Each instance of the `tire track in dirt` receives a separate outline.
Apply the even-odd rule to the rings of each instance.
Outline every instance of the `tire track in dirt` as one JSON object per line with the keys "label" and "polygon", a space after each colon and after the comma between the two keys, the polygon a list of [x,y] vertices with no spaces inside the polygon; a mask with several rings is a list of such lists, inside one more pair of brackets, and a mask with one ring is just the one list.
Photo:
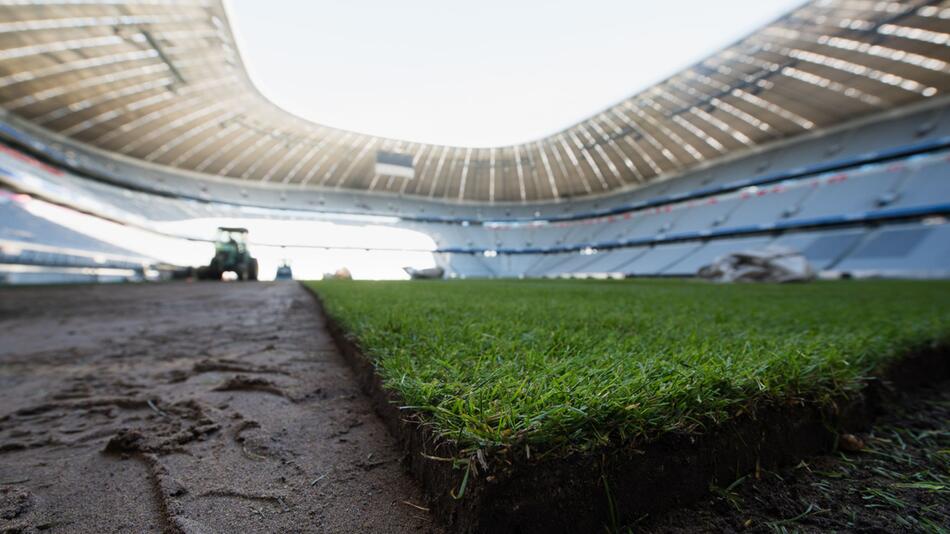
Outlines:
{"label": "tire track in dirt", "polygon": [[70,532],[438,532],[428,512],[405,503],[423,504],[417,487],[403,470],[400,450],[379,421],[329,337],[309,295],[296,284],[197,284],[14,288],[0,290],[0,440],[0,530]]}

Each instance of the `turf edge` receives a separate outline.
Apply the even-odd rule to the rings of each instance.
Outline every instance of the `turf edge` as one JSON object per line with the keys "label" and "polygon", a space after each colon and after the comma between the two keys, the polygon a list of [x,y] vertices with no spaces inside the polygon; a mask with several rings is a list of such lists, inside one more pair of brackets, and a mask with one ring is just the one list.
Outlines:
{"label": "turf edge", "polygon": [[807,456],[835,450],[840,433],[868,429],[878,414],[904,390],[950,379],[950,352],[947,347],[927,347],[897,360],[868,381],[860,393],[824,404],[804,401],[782,406],[770,405],[735,418],[703,435],[668,434],[638,448],[614,446],[560,458],[530,457],[530,451],[509,449],[508,454],[460,460],[457,448],[437,438],[420,413],[399,408],[404,404],[396,393],[385,388],[371,360],[365,356],[358,343],[325,309],[320,296],[308,288],[326,322],[328,331],[392,435],[402,444],[410,472],[420,482],[428,503],[437,517],[455,532],[516,532],[607,531],[653,514],[695,502],[709,495],[711,487],[725,487],[742,476],[796,463]]}

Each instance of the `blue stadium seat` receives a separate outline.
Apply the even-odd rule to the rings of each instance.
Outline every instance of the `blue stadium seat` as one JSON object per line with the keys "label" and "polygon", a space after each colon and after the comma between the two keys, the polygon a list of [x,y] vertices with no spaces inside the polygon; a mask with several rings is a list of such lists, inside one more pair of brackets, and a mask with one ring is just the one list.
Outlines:
{"label": "blue stadium seat", "polygon": [[883,227],[873,231],[858,247],[835,267],[839,271],[863,274],[871,274],[905,276],[950,276],[950,224],[923,224],[915,223]]}
{"label": "blue stadium seat", "polygon": [[638,275],[648,275],[664,273],[669,268],[697,251],[702,245],[696,242],[687,242],[656,245],[630,263],[623,266],[620,270],[624,273]]}
{"label": "blue stadium seat", "polygon": [[772,243],[773,245],[785,247],[801,252],[815,269],[822,270],[833,268],[840,260],[857,246],[866,234],[866,230],[859,228],[828,230],[789,233],[776,238]]}

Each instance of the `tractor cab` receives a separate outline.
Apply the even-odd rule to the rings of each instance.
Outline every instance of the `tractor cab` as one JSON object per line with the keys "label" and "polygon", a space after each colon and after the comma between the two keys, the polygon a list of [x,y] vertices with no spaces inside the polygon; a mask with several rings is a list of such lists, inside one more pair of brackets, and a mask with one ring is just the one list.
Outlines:
{"label": "tractor cab", "polygon": [[231,227],[219,227],[216,235],[214,256],[209,265],[199,271],[200,278],[220,280],[225,272],[234,272],[240,280],[257,280],[258,261],[249,254],[247,243],[248,233],[247,228]]}
{"label": "tractor cab", "polygon": [[247,244],[248,230],[244,228],[239,228],[219,227],[217,231],[215,242],[215,247],[216,257],[220,256],[227,260],[227,264],[232,264],[238,260],[239,256],[247,253]]}

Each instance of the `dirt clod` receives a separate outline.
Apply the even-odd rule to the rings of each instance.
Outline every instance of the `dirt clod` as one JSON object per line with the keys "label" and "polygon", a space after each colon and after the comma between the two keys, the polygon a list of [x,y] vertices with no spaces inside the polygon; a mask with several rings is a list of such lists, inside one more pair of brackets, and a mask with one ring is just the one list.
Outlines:
{"label": "dirt clod", "polygon": [[146,439],[144,435],[140,432],[135,430],[122,429],[108,441],[102,452],[109,454],[115,454],[144,452],[145,448],[144,443]]}
{"label": "dirt clod", "polygon": [[28,511],[31,507],[33,502],[33,495],[28,491],[18,487],[6,488],[0,488],[0,519],[9,520],[14,519]]}
{"label": "dirt clod", "polygon": [[286,396],[285,392],[271,381],[260,377],[251,377],[243,375],[237,375],[227,379],[226,381],[214,388],[217,391],[257,391],[269,393],[281,396]]}
{"label": "dirt clod", "polygon": [[866,443],[860,437],[850,433],[840,434],[838,446],[841,450],[849,452],[858,452],[864,449]]}

